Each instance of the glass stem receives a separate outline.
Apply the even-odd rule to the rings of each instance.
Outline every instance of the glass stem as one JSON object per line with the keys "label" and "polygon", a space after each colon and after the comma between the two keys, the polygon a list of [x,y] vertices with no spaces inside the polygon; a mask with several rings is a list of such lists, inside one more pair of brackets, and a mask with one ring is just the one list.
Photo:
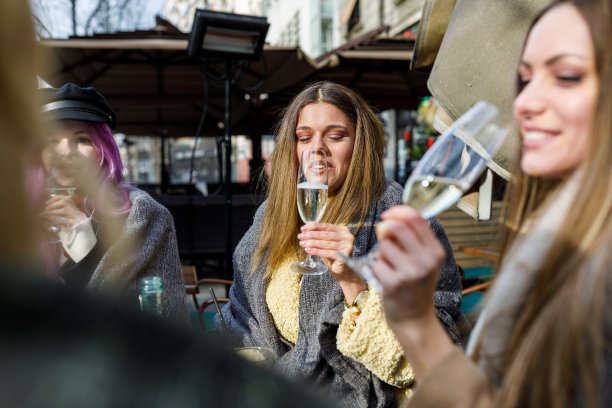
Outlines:
{"label": "glass stem", "polygon": [[304,265],[311,268],[315,266],[315,261],[312,255],[308,254],[304,262]]}

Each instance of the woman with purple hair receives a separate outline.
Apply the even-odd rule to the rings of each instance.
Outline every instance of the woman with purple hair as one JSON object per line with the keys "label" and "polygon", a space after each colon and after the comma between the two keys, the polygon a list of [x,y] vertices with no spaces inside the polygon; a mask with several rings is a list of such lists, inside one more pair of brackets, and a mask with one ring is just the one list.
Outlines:
{"label": "woman with purple hair", "polygon": [[164,316],[187,323],[188,319],[183,278],[180,263],[173,220],[168,210],[143,191],[127,184],[123,178],[123,165],[111,130],[115,125],[115,112],[94,88],[81,88],[71,83],[58,88],[40,88],[46,142],[41,153],[42,171],[49,186],[70,191],[68,195],[54,195],[46,201],[42,217],[60,229],[57,241],[49,244],[52,268],[67,286],[82,289],[110,289],[137,300],[141,277],[158,275],[162,280],[162,312]]}

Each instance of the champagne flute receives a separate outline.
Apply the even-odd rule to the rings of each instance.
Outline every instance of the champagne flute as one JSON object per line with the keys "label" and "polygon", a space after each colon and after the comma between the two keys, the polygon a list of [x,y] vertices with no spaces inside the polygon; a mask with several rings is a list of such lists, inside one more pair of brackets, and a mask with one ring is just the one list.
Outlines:
{"label": "champagne flute", "polygon": [[[433,217],[450,207],[467,191],[482,173],[489,161],[500,148],[508,132],[507,128],[500,127],[496,122],[499,112],[497,107],[486,101],[480,101],[459,118],[447,131],[443,133],[422,158],[407,181],[402,199],[403,203],[416,209],[424,219]],[[378,249],[376,245],[366,256],[355,258],[347,257],[338,252],[349,267],[363,278],[371,286],[382,292],[381,284],[375,279],[372,269],[378,255]]]}
{"label": "champagne flute", "polygon": [[[328,192],[328,179],[326,154],[324,150],[318,149],[307,149],[302,154],[301,160],[298,167],[297,190],[297,201],[298,211],[303,222],[305,223],[318,222],[322,218],[327,204]],[[326,265],[317,257],[308,255],[305,261],[293,263],[290,267],[294,272],[306,275],[319,275],[325,273],[328,269]]]}
{"label": "champagne flute", "polygon": [[[47,200],[56,196],[73,196],[76,189],[76,187],[70,186],[62,186],[56,179],[56,169],[53,167],[49,173],[45,183],[45,189]],[[59,242],[59,238],[58,234],[62,228],[62,224],[53,220],[45,219],[43,222],[43,227],[50,236],[49,241],[51,243]]]}

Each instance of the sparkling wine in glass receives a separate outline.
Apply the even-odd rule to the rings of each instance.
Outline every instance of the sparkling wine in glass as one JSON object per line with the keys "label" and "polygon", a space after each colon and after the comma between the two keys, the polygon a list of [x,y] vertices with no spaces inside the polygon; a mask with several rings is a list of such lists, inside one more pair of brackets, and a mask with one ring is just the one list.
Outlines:
{"label": "sparkling wine in glass", "polygon": [[[63,186],[58,183],[55,176],[56,172],[55,168],[52,168],[48,177],[45,183],[45,191],[47,199],[57,196],[73,196],[76,189],[76,187],[70,186]],[[62,227],[61,223],[47,219],[43,220],[43,227],[50,236],[49,242],[59,242],[59,238],[57,234],[61,231]]]}
{"label": "sparkling wine in glass", "polygon": [[[443,133],[421,159],[406,183],[403,196],[403,203],[417,209],[424,219],[433,217],[450,207],[469,189],[482,173],[491,159],[500,148],[508,132],[508,128],[500,127],[497,122],[499,108],[485,101],[480,101],[458,119],[447,131]],[[364,256],[355,258],[349,258],[338,252],[348,266],[362,277],[372,287],[383,290],[374,276],[372,268],[378,256],[377,246]]]}
{"label": "sparkling wine in glass", "polygon": [[[318,222],[322,218],[327,204],[328,192],[328,184],[327,163],[325,151],[318,149],[308,149],[303,152],[298,168],[297,191],[297,207],[301,218],[304,223]],[[304,261],[294,263],[290,266],[294,272],[307,275],[317,275],[325,273],[328,269],[326,265],[317,257],[309,255]]]}

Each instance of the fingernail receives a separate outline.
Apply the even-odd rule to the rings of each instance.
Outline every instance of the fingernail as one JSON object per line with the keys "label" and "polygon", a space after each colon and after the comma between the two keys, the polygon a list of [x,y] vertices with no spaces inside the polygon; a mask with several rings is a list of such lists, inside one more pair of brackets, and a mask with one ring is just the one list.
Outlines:
{"label": "fingernail", "polygon": [[303,233],[302,235],[301,233],[297,235],[298,239],[302,239],[303,237]]}

